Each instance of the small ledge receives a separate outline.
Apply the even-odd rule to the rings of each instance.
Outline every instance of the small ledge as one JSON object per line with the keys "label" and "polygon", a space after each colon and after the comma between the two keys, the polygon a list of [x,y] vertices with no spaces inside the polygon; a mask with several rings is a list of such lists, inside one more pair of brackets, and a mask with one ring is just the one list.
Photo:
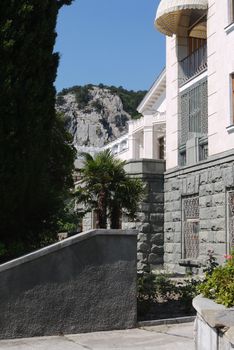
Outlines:
{"label": "small ledge", "polygon": [[227,34],[232,33],[230,32],[234,31],[234,23],[229,24],[227,27],[224,28],[224,29],[226,33]]}
{"label": "small ledge", "polygon": [[[234,125],[231,125],[226,128],[226,129],[228,133],[234,133]],[[234,24],[232,25],[234,26]],[[233,28],[234,28],[234,27],[233,27]]]}
{"label": "small ledge", "polygon": [[179,259],[179,264],[180,266],[191,267],[201,267],[201,265],[202,265],[200,261],[196,260],[188,259],[181,259],[180,261]]}
{"label": "small ledge", "polygon": [[234,308],[227,308],[224,306],[202,296],[203,295],[197,295],[193,300],[193,306],[197,312],[205,321],[210,327],[218,329],[225,328],[229,329],[230,327],[234,327]]}

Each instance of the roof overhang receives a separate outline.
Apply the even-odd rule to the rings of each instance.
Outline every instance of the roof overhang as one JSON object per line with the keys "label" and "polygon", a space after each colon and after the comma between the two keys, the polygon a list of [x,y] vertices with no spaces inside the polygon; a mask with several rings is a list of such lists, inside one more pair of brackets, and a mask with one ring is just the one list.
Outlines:
{"label": "roof overhang", "polygon": [[166,91],[166,70],[164,69],[153,84],[138,107],[137,106],[137,111],[140,113],[145,114],[143,113],[150,110],[153,114],[152,108],[155,103]]}
{"label": "roof overhang", "polygon": [[178,34],[179,26],[180,28],[180,23],[181,15],[186,14],[190,14],[195,11],[199,16],[206,13],[208,6],[208,0],[161,0],[156,13],[155,25],[158,30],[164,34],[168,36],[172,36],[174,34]]}

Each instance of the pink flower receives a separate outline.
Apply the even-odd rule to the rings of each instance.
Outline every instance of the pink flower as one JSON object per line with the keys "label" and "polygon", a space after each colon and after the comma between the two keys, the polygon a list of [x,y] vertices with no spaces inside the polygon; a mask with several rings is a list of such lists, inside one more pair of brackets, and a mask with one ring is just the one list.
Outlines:
{"label": "pink flower", "polygon": [[224,255],[224,258],[227,260],[231,260],[233,258],[232,255]]}

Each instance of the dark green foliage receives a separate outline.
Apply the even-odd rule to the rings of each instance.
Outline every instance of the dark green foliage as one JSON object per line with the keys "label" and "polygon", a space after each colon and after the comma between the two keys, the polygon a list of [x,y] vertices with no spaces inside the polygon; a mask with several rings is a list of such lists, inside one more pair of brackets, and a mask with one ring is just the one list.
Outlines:
{"label": "dark green foliage", "polygon": [[65,100],[63,96],[59,95],[58,95],[56,99],[56,103],[58,106],[62,106],[65,102]]}
{"label": "dark green foliage", "polygon": [[[138,113],[136,109],[144,97],[147,91],[135,91],[131,90],[131,91],[127,90],[122,87],[108,86],[99,83],[98,87],[102,89],[107,89],[113,94],[119,96],[123,104],[123,108],[125,112],[129,113],[133,119],[136,119],[142,116]],[[63,89],[57,96],[62,96],[68,93],[75,93],[77,102],[81,109],[86,108],[91,98],[90,95],[90,90],[95,86],[90,84],[83,86],[75,86],[67,89]],[[101,111],[101,106],[98,106],[96,109]]]}
{"label": "dark green foliage", "polygon": [[219,266],[214,268],[211,272],[207,271],[205,279],[203,283],[199,287],[199,292],[203,294],[206,297],[212,299],[216,302],[224,305],[227,307],[234,307],[234,250],[231,255],[226,256],[226,262],[224,266]]}
{"label": "dark green foliage", "polygon": [[[198,293],[197,289],[201,282],[199,279],[189,278],[181,280],[173,279],[168,275],[164,274],[143,273],[138,275],[138,311],[141,318],[147,316],[148,313],[153,310],[157,310],[161,307],[168,308],[169,312],[173,313],[173,310],[170,311],[171,308],[176,307],[179,316],[193,314],[192,300]],[[170,313],[169,313],[167,317],[171,317]],[[157,316],[152,317],[159,317],[159,315],[155,315]]]}
{"label": "dark green foliage", "polygon": [[92,97],[90,93],[90,88],[88,86],[84,86],[84,87],[75,91],[76,102],[77,102],[80,109],[84,109],[88,104]]}
{"label": "dark green foliage", "polygon": [[100,100],[96,100],[92,102],[92,106],[98,113],[102,113],[104,111],[104,107],[101,101]]}
{"label": "dark green foliage", "polygon": [[54,86],[59,58],[58,54],[53,52],[56,35],[55,28],[59,8],[65,4],[70,4],[73,0],[1,0],[0,7],[0,159],[0,240],[3,245],[8,258],[22,253],[47,242],[54,238],[58,216],[62,209],[63,200],[68,188],[72,183],[71,173],[73,166],[73,159],[74,153],[69,144],[71,140],[64,128],[64,124],[62,118],[56,115],[54,106],[56,93]]}

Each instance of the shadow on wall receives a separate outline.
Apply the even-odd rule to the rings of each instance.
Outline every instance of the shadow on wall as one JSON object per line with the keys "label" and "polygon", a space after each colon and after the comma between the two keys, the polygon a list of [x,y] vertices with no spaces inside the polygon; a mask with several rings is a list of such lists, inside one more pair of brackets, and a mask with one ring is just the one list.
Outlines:
{"label": "shadow on wall", "polygon": [[0,339],[64,334],[130,328],[136,326],[136,232],[131,230],[93,230],[72,237],[0,266]]}

